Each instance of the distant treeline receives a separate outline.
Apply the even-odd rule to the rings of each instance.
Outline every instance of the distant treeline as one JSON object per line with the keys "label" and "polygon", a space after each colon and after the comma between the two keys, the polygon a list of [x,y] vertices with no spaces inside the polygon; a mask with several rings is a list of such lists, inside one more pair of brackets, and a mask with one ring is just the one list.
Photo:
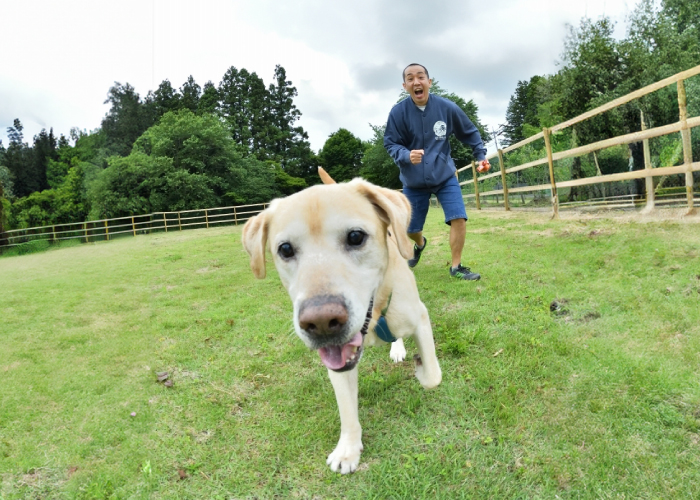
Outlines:
{"label": "distant treeline", "polygon": [[[506,123],[502,130],[502,144],[513,144],[539,132],[544,128],[560,123],[633,91],[700,64],[700,0],[642,0],[629,17],[625,37],[619,41],[613,37],[614,25],[607,16],[594,20],[583,18],[578,27],[569,26],[560,63],[561,69],[554,75],[536,75],[527,80],[519,81],[507,107]],[[676,86],[672,85],[593,119],[586,121],[554,138],[559,147],[580,145],[641,130],[641,111],[648,129],[679,121],[679,110]],[[626,147],[611,148],[593,156],[573,159],[570,166],[572,179],[595,175],[599,168],[602,174],[644,168],[642,144],[636,143]],[[667,166],[682,163],[683,157],[680,135],[661,137],[651,141],[652,161],[656,166]],[[700,76],[685,81],[690,116],[700,116]],[[518,150],[508,158],[516,164],[543,157],[540,145],[534,143]],[[570,199],[585,199],[600,187],[591,186],[571,190]],[[696,131],[693,135],[694,159],[700,157],[700,135]],[[677,179],[656,179],[668,185],[684,182],[679,175]],[[637,192],[644,191],[644,179],[637,183]]]}
{"label": "distant treeline", "polygon": [[[209,81],[201,88],[191,77],[177,90],[166,80],[142,99],[131,85],[118,83],[109,89],[107,102],[111,106],[99,129],[89,132],[72,129],[68,138],[41,130],[30,147],[24,140],[22,124],[18,118],[8,130],[10,142],[6,150],[0,142],[0,195],[3,205],[0,221],[7,229],[33,227],[147,213],[266,202],[275,197],[287,195],[319,182],[316,166],[322,165],[339,182],[361,175],[384,186],[399,187],[398,170],[383,147],[383,126],[372,126],[374,137],[365,143],[343,127],[331,134],[318,155],[311,150],[306,132],[296,124],[301,114],[293,102],[298,92],[287,79],[284,68],[276,66],[273,84],[266,87],[258,74],[231,66],[217,87]],[[444,91],[436,82],[433,91],[452,99],[469,114],[487,139],[488,135],[478,120],[476,104]],[[455,142],[455,156],[469,162],[471,153]]]}
{"label": "distant treeline", "polygon": [[[375,183],[393,188],[399,187],[398,170],[382,146],[384,125],[371,125],[374,137],[363,142],[344,127],[331,134],[318,154],[311,150],[305,130],[296,124],[301,114],[293,102],[298,92],[279,65],[269,86],[256,74],[231,66],[217,86],[209,81],[202,87],[191,77],[177,90],[166,79],[143,99],[130,84],[115,83],[108,93],[110,108],[99,129],[89,132],[72,129],[68,137],[43,130],[27,144],[19,118],[8,129],[9,144],[5,148],[0,141],[0,234],[4,228],[30,227],[145,213],[263,202],[291,193],[318,182],[316,167],[322,165],[340,182],[361,175]],[[519,82],[507,108],[506,124],[499,131],[501,145],[514,143],[629,92],[700,64],[700,0],[642,0],[630,16],[625,39],[614,39],[610,18],[584,19],[565,38],[560,70],[555,75],[537,75]],[[677,92],[673,85],[554,136],[554,149],[566,148],[641,129],[640,110],[649,128],[678,121]],[[571,179],[643,167],[641,143],[602,151],[597,156],[572,159],[565,166]],[[680,138],[669,135],[652,141],[652,160],[658,167],[682,162]],[[443,89],[436,83],[431,90],[456,102],[478,126],[485,142],[492,139],[479,120],[477,105]],[[535,142],[506,156],[506,163],[518,164],[543,157],[542,145]],[[690,115],[700,115],[700,82],[697,76],[686,82]],[[453,141],[453,157],[463,166],[471,160],[470,150]],[[547,174],[532,168],[519,174],[518,183],[543,184],[543,180],[529,177]],[[570,198],[588,198],[596,188],[571,189]],[[700,134],[693,133],[694,158],[700,157]],[[670,186],[677,180],[664,178],[660,181]]]}

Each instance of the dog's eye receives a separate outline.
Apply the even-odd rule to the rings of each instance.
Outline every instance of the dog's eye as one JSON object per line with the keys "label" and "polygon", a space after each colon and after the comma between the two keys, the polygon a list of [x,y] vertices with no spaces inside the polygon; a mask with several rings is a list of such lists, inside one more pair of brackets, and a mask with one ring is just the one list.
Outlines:
{"label": "dog's eye", "polygon": [[362,245],[366,241],[367,234],[362,231],[357,230],[353,230],[348,233],[347,238],[347,244],[352,247],[357,247]]}
{"label": "dog's eye", "polygon": [[286,259],[292,258],[295,254],[293,246],[289,243],[287,242],[283,242],[285,243],[280,244],[278,248],[278,252],[280,256]]}

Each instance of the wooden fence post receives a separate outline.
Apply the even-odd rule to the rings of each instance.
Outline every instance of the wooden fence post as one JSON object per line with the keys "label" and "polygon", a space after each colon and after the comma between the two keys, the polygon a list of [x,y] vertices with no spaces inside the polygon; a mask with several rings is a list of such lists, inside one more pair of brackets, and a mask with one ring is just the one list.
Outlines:
{"label": "wooden fence post", "polygon": [[181,232],[182,228],[181,223],[181,218],[179,210],[177,213],[178,217],[178,223],[179,229]]}
{"label": "wooden fence post", "polygon": [[131,217],[132,222],[132,226],[134,238],[136,236],[135,223],[134,216]]}
{"label": "wooden fence post", "polygon": [[[655,198],[654,183],[652,175],[645,178],[646,193],[647,197],[646,202],[646,206],[643,212],[648,213],[654,210],[655,206]],[[650,151],[649,139],[643,139],[643,151],[645,170],[652,170]],[[646,130],[646,126],[644,118],[644,113],[640,109],[641,130]]]}
{"label": "wooden fence post", "polygon": [[206,226],[207,230],[209,228],[208,213],[207,209],[205,209],[205,216]]}
{"label": "wooden fence post", "polygon": [[481,210],[479,193],[478,182],[476,167],[475,161],[473,159],[472,163],[472,167],[474,184],[475,197],[476,201],[476,206],[477,210]]}
{"label": "wooden fence post", "polygon": [[53,227],[52,225],[53,240],[55,243],[56,239],[56,233],[55,224]]}
{"label": "wooden fence post", "polygon": [[163,213],[163,217],[164,223],[165,232],[167,232],[167,222],[166,215],[167,214]]}
{"label": "wooden fence post", "polygon": [[109,240],[108,222],[109,221],[105,220],[104,220],[105,232],[106,238],[108,242]]}
{"label": "wooden fence post", "polygon": [[237,219],[237,213],[235,205],[233,208],[234,208],[234,222],[236,226],[238,224]]}
{"label": "wooden fence post", "polygon": [[504,160],[502,150],[498,148],[498,153],[501,176],[503,189],[504,199],[504,207],[506,211],[510,211],[508,190],[506,178],[506,174]]}
{"label": "wooden fence post", "polygon": [[89,238],[87,228],[87,222],[84,223],[84,227],[85,237],[86,243],[89,243]]}
{"label": "wooden fence post", "polygon": [[552,219],[559,219],[559,207],[557,190],[553,167],[553,156],[550,138],[551,131],[548,127],[543,128],[543,133],[547,155],[551,187],[551,195],[553,210]]}
{"label": "wooden fence post", "polygon": [[680,121],[682,125],[681,132],[682,141],[684,156],[684,164],[687,169],[685,174],[686,182],[686,189],[688,204],[688,211],[686,215],[692,215],[698,212],[694,209],[693,190],[692,155],[691,133],[687,123],[687,101],[684,80],[678,80],[677,84]]}

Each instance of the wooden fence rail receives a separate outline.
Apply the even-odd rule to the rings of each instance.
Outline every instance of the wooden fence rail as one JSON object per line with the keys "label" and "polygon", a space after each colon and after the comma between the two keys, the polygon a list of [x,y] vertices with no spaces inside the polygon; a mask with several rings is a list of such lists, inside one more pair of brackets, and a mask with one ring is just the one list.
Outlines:
{"label": "wooden fence rail", "polygon": [[[471,168],[473,173],[473,178],[459,183],[463,186],[473,184],[474,194],[465,194],[465,198],[475,198],[477,209],[481,209],[481,198],[488,196],[503,196],[503,208],[510,211],[509,197],[514,194],[520,194],[541,191],[549,191],[552,205],[553,217],[557,217],[559,204],[557,189],[645,178],[648,194],[645,201],[647,211],[653,210],[656,204],[652,181],[654,177],[673,175],[685,175],[685,203],[688,209],[687,214],[696,214],[693,172],[700,172],[700,162],[693,162],[691,138],[691,129],[700,126],[700,117],[688,117],[685,87],[685,80],[700,74],[700,65],[628,94],[562,123],[557,124],[519,142],[489,154],[486,159],[499,161],[499,171],[478,177],[474,164],[458,169],[457,174]],[[668,86],[673,84],[677,85],[679,113],[679,121],[668,125],[646,129],[642,113],[641,131],[614,137],[593,143],[556,152],[552,150],[550,138],[553,133],[558,132]],[[646,169],[605,175],[601,174],[595,158],[598,175],[581,179],[559,180],[555,178],[554,162],[565,159],[590,154],[609,147],[634,143],[642,142]],[[649,139],[680,132],[683,154],[683,164],[675,166],[663,166],[652,168],[649,149]],[[506,168],[504,155],[543,138],[546,157]],[[507,175],[542,165],[548,165],[549,183],[531,186],[508,186]],[[479,190],[479,182],[501,177],[501,189]]]}
{"label": "wooden fence rail", "polygon": [[118,236],[144,234],[162,231],[217,227],[225,225],[237,225],[246,221],[266,208],[268,203],[190,210],[175,212],[157,212],[149,214],[99,220],[11,230],[4,232],[0,238],[0,249],[9,248],[32,241],[45,240],[52,242],[76,239],[85,242],[106,241]]}

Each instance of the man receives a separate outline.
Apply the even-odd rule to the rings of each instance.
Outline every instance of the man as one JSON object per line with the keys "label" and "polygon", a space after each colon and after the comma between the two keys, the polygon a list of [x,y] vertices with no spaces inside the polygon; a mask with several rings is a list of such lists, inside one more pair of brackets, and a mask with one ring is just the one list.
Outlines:
{"label": "man", "polygon": [[384,146],[399,168],[404,193],[411,203],[413,209],[408,235],[415,243],[413,258],[408,261],[410,267],[416,267],[427,241],[422,232],[429,205],[430,195],[435,193],[444,211],[446,224],[450,225],[450,244],[452,261],[450,271],[450,276],[464,280],[480,280],[480,275],[461,265],[461,259],[466,233],[467,216],[460,186],[455,174],[456,170],[448,139],[453,134],[464,144],[471,147],[480,172],[487,172],[491,165],[485,158],[486,150],[477,129],[461,108],[451,101],[436,95],[430,95],[429,90],[432,84],[427,69],[419,64],[412,63],[403,70],[403,87],[411,97],[395,105],[390,112],[384,138]]}

